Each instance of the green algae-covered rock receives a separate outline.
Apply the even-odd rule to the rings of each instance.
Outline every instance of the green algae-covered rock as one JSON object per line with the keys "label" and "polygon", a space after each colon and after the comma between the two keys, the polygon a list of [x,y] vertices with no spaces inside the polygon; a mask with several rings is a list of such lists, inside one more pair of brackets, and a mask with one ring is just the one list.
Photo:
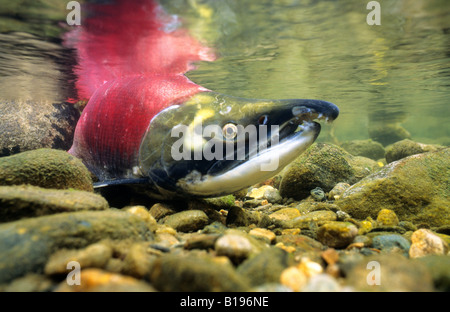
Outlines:
{"label": "green algae-covered rock", "polygon": [[162,256],[155,260],[152,271],[148,274],[147,278],[155,288],[161,291],[187,291],[194,292],[198,291],[209,292],[215,291],[219,292],[223,291],[228,292],[238,292],[245,291],[249,289],[248,281],[237,273],[231,265],[226,265],[220,264],[207,257],[187,255],[168,254]]}
{"label": "green algae-covered rock", "polygon": [[255,256],[244,261],[237,269],[238,274],[246,277],[250,282],[252,286],[257,286],[266,283],[276,283],[280,281],[280,276],[283,270],[293,263],[293,258],[285,251],[280,248],[274,247],[270,247]]}
{"label": "green algae-covered rock", "polygon": [[126,239],[139,241],[151,239],[152,235],[147,222],[141,218],[128,212],[111,209],[104,211],[73,212],[20,220],[8,223],[0,224],[0,284],[32,272],[39,273],[43,272],[46,262],[53,253],[63,248],[72,249],[84,247],[104,239]]}
{"label": "green algae-covered rock", "polygon": [[435,151],[443,149],[444,147],[437,145],[425,144],[412,141],[408,139],[404,139],[386,147],[386,155],[385,153],[386,162],[389,163],[409,156],[426,152]]}
{"label": "green algae-covered rock", "polygon": [[409,221],[417,225],[442,226],[450,224],[450,149],[448,148],[440,151],[414,155],[392,163],[386,166],[379,171],[365,178],[347,189],[336,203],[341,209],[357,219],[364,219],[368,217],[376,218],[381,209],[389,209],[394,211],[400,221]]}
{"label": "green algae-covered rock", "polygon": [[376,171],[379,167],[375,161],[361,156],[353,156],[341,148],[334,145],[322,143],[315,143],[308,150],[297,158],[285,171],[280,184],[280,193],[282,197],[293,198],[299,200],[303,199],[309,196],[312,189],[319,187],[328,193],[338,182],[345,182],[351,184],[368,175]]}
{"label": "green algae-covered rock", "polygon": [[29,151],[11,156],[0,158],[0,185],[12,185],[29,184],[46,188],[62,189],[66,189],[70,188],[87,191],[93,191],[92,180],[90,173],[80,160],[71,155],[65,151],[49,149],[39,149],[37,150]]}
{"label": "green algae-covered rock", "polygon": [[358,230],[354,224],[347,222],[335,221],[331,221],[326,223],[319,228],[317,232],[317,240],[323,244],[333,248],[341,248],[345,247],[351,243],[357,234]]}
{"label": "green algae-covered rock", "polygon": [[40,216],[62,212],[71,212],[85,210],[101,210],[108,209],[108,202],[101,196],[91,192],[75,190],[64,190],[48,189],[27,185],[20,185],[16,186],[0,186],[0,222],[4,222],[11,221],[26,217],[31,217]]}
{"label": "green algae-covered rock", "polygon": [[375,160],[377,160],[384,157],[385,153],[384,146],[380,143],[369,139],[365,140],[355,140],[344,142],[340,144],[346,151],[355,156],[361,156],[369,158]]}

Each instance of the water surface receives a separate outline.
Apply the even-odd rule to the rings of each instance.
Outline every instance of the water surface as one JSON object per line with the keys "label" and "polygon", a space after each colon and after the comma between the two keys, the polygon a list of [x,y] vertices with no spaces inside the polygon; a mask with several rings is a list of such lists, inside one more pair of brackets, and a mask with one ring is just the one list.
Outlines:
{"label": "water surface", "polygon": [[[406,130],[414,140],[426,143],[450,144],[450,0],[381,0],[381,25],[370,26],[366,23],[367,9],[365,0],[220,0],[161,0],[167,11],[178,16],[196,37],[215,48],[220,57],[216,62],[198,64],[198,69],[187,74],[193,81],[212,90],[236,96],[256,98],[314,98],[332,101],[340,107],[341,114],[334,124],[325,126],[320,139],[341,141],[373,137],[373,129],[393,127]],[[28,98],[49,97],[59,100],[71,95],[72,88],[70,70],[73,65],[73,55],[61,47],[60,37],[64,30],[67,1],[57,0],[16,1],[0,0],[0,95],[4,98],[19,96]]]}

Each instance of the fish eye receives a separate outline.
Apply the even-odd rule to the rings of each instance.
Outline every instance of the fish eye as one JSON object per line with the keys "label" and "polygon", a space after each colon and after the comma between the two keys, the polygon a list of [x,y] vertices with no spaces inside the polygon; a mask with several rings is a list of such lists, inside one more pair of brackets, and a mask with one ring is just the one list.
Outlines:
{"label": "fish eye", "polygon": [[268,121],[268,117],[267,115],[263,115],[259,117],[258,121],[259,125],[266,125]]}
{"label": "fish eye", "polygon": [[237,127],[235,124],[231,123],[228,123],[224,125],[222,129],[223,136],[224,136],[226,140],[233,140],[237,135]]}

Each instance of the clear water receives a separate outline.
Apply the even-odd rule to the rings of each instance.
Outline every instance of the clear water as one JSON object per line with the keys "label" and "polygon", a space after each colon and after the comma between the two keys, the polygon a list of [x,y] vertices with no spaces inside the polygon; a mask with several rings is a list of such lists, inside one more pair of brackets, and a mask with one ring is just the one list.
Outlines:
{"label": "clear water", "polygon": [[[326,125],[320,139],[333,139],[340,141],[369,138],[370,129],[393,125],[402,127],[410,133],[413,140],[426,143],[450,144],[450,0],[381,0],[381,26],[369,26],[366,22],[368,0],[161,0],[167,11],[178,16],[196,37],[215,48],[221,57],[215,62],[198,64],[198,70],[187,73],[191,80],[212,90],[236,96],[255,98],[314,98],[327,100],[339,105],[342,115],[331,125]],[[57,48],[61,29],[58,23],[65,21],[67,1],[58,0],[20,1],[0,0],[0,95],[18,94],[63,96],[63,79],[59,78],[67,58],[66,52]],[[23,49],[24,43],[11,44],[10,31],[22,31],[34,38],[25,38],[25,53],[16,54],[17,49]],[[42,76],[55,78],[49,85],[40,86],[45,82]],[[19,75],[24,76],[24,82],[14,83]],[[44,45],[36,44],[41,38]],[[17,62],[22,66],[11,65]]]}
{"label": "clear water", "polygon": [[[381,9],[381,25],[369,26],[366,21],[368,1],[362,0],[317,1],[311,0],[266,0],[190,1],[188,6],[185,1],[165,1],[165,7],[172,13],[179,14],[194,33],[216,48],[221,57],[217,62],[200,64],[197,70],[187,74],[193,81],[213,90],[242,97],[269,98],[314,98],[328,100],[338,105],[342,113],[331,129],[339,141],[369,138],[370,129],[392,125],[404,128],[411,134],[411,138],[420,142],[450,144],[450,0],[380,0]],[[331,126],[326,126],[321,136],[326,138]]]}

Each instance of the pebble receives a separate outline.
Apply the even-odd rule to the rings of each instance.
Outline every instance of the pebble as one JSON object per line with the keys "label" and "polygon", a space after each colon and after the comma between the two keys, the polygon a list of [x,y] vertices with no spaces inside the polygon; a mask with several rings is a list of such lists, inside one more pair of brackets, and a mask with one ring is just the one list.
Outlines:
{"label": "pebble", "polygon": [[226,234],[221,237],[215,242],[215,250],[218,256],[225,256],[229,258],[232,262],[236,263],[240,263],[250,255],[253,251],[253,247],[248,238],[245,237],[239,234]]}
{"label": "pebble", "polygon": [[82,269],[80,275],[80,285],[70,285],[65,281],[61,282],[54,291],[59,292],[152,292],[156,291],[152,286],[145,282],[129,276],[105,271],[98,269],[90,268],[92,269]]}
{"label": "pebble", "polygon": [[419,229],[412,234],[411,239],[412,242],[411,247],[409,250],[409,256],[412,258],[418,258],[423,256],[436,254],[439,255],[445,255],[449,252],[448,244],[444,241],[438,236],[431,231],[426,229]]}
{"label": "pebble", "polygon": [[170,205],[159,203],[157,203],[153,205],[149,210],[150,215],[156,219],[157,220],[159,220],[166,216],[176,213],[176,210],[172,207]]}
{"label": "pebble", "polygon": [[292,259],[287,252],[277,247],[269,247],[252,257],[247,259],[238,266],[237,271],[238,274],[244,276],[253,287],[267,283],[279,283],[282,271],[292,263]]}
{"label": "pebble", "polygon": [[339,259],[339,255],[337,251],[333,248],[329,248],[323,252],[322,253],[321,255],[322,257],[328,265],[332,265],[336,263]]}
{"label": "pebble", "polygon": [[389,209],[381,209],[378,214],[376,220],[379,226],[396,226],[400,223],[399,222],[398,218],[394,211]]}
{"label": "pebble", "polygon": [[310,191],[310,193],[312,197],[315,201],[324,201],[326,198],[325,193],[322,188],[318,187],[317,187]]}
{"label": "pebble", "polygon": [[294,266],[287,268],[281,273],[280,279],[280,283],[285,286],[289,287],[292,291],[297,292],[301,291],[302,288],[307,284],[308,278],[306,274],[301,270],[298,268]]}
{"label": "pebble", "polygon": [[407,256],[411,245],[409,241],[400,235],[396,234],[391,234],[389,235],[379,235],[372,238],[372,247],[380,250],[384,252],[393,253],[401,253]]}
{"label": "pebble", "polygon": [[255,228],[249,231],[249,235],[258,239],[261,239],[267,243],[270,244],[274,243],[276,239],[276,234],[271,231],[267,229],[261,228]]}
{"label": "pebble", "polygon": [[103,268],[111,257],[113,250],[108,246],[101,243],[97,243],[88,246],[88,247],[78,250],[61,250],[51,255],[45,266],[44,272],[48,275],[63,274],[68,274],[67,264],[72,261],[77,261],[80,265],[81,268]]}
{"label": "pebble", "polygon": [[249,197],[256,199],[256,200],[265,199],[270,203],[279,203],[283,200],[278,190],[272,186],[268,185],[264,185],[258,188],[254,188],[246,195]]}
{"label": "pebble", "polygon": [[194,232],[202,229],[209,223],[209,219],[207,215],[203,211],[199,210],[187,210],[170,215],[165,218],[164,224],[173,228],[178,231],[183,232]]}
{"label": "pebble", "polygon": [[350,184],[341,182],[339,183],[338,183],[332,188],[328,194],[328,199],[331,200],[335,200],[340,198],[340,197],[344,192],[344,191],[350,187]]}
{"label": "pebble", "polygon": [[356,236],[358,232],[356,226],[351,223],[347,222],[336,221],[332,221],[324,224],[318,229],[317,234],[317,239],[323,244],[333,248],[341,248],[345,247],[351,243]]}
{"label": "pebble", "polygon": [[304,292],[335,292],[342,291],[342,288],[335,278],[328,274],[325,274],[321,273],[323,274],[318,274],[311,277],[304,286],[301,290]]}
{"label": "pebble", "polygon": [[318,211],[314,211],[301,216],[291,220],[286,221],[284,224],[286,228],[292,228],[309,229],[312,223],[319,225],[325,222],[337,220],[336,212],[325,210],[320,210]]}
{"label": "pebble", "polygon": [[278,220],[290,220],[300,216],[300,213],[298,209],[294,208],[283,208],[281,209],[276,211],[269,215],[270,218]]}
{"label": "pebble", "polygon": [[265,214],[261,212],[257,211],[252,211],[248,209],[237,207],[232,207],[228,212],[226,220],[226,226],[249,226],[253,224],[254,226],[265,228],[272,224],[271,218]]}

